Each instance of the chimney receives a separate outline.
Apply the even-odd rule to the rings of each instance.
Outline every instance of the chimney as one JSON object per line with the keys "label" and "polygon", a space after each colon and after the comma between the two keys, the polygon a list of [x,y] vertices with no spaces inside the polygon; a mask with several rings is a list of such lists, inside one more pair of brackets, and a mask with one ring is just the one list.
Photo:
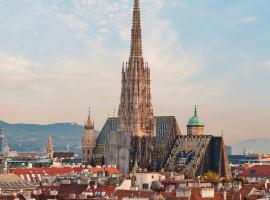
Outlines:
{"label": "chimney", "polygon": [[241,182],[237,182],[236,184],[235,182],[234,189],[235,192],[240,192],[240,191],[242,187],[241,186]]}
{"label": "chimney", "polygon": [[222,183],[218,183],[216,187],[218,192],[219,191],[221,190],[223,186]]}
{"label": "chimney", "polygon": [[225,189],[223,192],[223,199],[226,200],[227,200],[227,191]]}
{"label": "chimney", "polygon": [[265,189],[266,191],[268,189],[268,185],[269,181],[267,178],[264,183]]}

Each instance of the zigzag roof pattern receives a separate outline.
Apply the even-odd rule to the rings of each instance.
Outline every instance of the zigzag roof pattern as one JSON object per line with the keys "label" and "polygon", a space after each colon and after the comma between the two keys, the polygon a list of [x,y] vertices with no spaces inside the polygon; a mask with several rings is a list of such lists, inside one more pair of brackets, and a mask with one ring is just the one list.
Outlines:
{"label": "zigzag roof pattern", "polygon": [[[174,116],[157,116],[159,117],[155,117],[156,123],[156,141],[158,145],[166,144],[166,142],[169,136],[171,135],[172,131],[176,129],[177,134],[180,134],[179,128],[178,127],[177,122]],[[105,145],[106,143],[106,136],[108,133],[113,134],[117,133],[118,127],[117,118],[108,118],[99,135],[97,139],[97,145]]]}

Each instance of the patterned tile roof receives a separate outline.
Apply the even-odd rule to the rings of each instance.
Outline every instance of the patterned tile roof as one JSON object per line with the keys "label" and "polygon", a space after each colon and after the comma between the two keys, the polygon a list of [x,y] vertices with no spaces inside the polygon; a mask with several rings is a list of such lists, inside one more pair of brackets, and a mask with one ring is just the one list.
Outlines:
{"label": "patterned tile roof", "polygon": [[[155,117],[156,121],[156,131],[157,137],[156,135],[157,143],[160,144],[166,144],[166,139],[168,139],[168,137],[174,128],[178,135],[180,133],[176,120],[174,116],[158,116],[160,117]],[[106,144],[106,137],[107,133],[112,133],[112,134],[116,133],[118,126],[117,122],[117,118],[108,118],[100,133],[98,138],[97,139],[97,145]]]}
{"label": "patterned tile roof", "polygon": [[106,142],[106,134],[111,132],[112,133],[116,132],[118,127],[117,122],[117,118],[108,118],[101,131],[97,139],[97,144],[105,144]]}
{"label": "patterned tile roof", "polygon": [[184,173],[184,174],[194,176],[197,172],[198,174],[197,170],[202,169],[200,166],[206,156],[208,147],[212,136],[206,136],[208,135],[200,136],[191,136],[181,135],[183,136],[178,136],[178,137],[166,162],[166,166],[167,170],[170,170],[179,172]]}
{"label": "patterned tile roof", "polygon": [[155,117],[156,121],[156,140],[157,144],[164,145],[168,144],[167,143],[167,141],[170,137],[172,133],[173,134],[180,135],[180,131],[176,120],[174,116],[162,116],[158,117]]}

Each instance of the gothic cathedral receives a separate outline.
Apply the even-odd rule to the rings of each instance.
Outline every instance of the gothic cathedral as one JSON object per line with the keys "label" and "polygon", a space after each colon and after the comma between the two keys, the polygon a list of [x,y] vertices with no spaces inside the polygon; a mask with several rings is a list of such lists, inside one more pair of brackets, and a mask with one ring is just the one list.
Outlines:
{"label": "gothic cathedral", "polygon": [[85,133],[82,140],[83,161],[86,163],[94,163],[98,165],[114,165],[118,167],[122,173],[128,174],[135,165],[143,171],[174,171],[182,173],[190,177],[202,175],[211,170],[223,177],[229,178],[231,177],[228,160],[224,146],[223,138],[204,134],[204,125],[200,120],[197,114],[197,107],[193,116],[189,121],[187,127],[187,135],[182,135],[176,120],[175,116],[154,116],[151,95],[151,89],[150,68],[143,58],[140,1],[134,0],[133,17],[130,52],[128,62],[123,63],[122,69],[121,92],[120,101],[117,118],[108,118],[97,138],[94,133],[94,125],[90,118],[90,113],[87,121],[85,125]]}

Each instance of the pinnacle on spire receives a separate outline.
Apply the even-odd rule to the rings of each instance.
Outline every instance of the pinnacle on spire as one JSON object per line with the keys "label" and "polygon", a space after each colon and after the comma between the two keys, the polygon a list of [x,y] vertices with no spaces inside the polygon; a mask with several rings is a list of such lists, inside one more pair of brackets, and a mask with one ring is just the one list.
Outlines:
{"label": "pinnacle on spire", "polygon": [[52,136],[51,138],[51,133],[49,133],[48,138],[48,146],[52,146],[53,145]]}
{"label": "pinnacle on spire", "polygon": [[91,120],[91,108],[89,106],[88,117],[88,122],[92,121]]}
{"label": "pinnacle on spire", "polygon": [[195,116],[197,116],[197,106],[195,105],[194,117]]}
{"label": "pinnacle on spire", "polygon": [[140,0],[134,0],[134,10],[138,10],[139,12],[140,8]]}
{"label": "pinnacle on spire", "polygon": [[85,129],[94,129],[94,124],[92,120],[91,119],[91,109],[89,106],[88,116],[87,120],[85,124]]}
{"label": "pinnacle on spire", "polygon": [[133,18],[133,21],[131,35],[131,42],[130,57],[142,57],[142,49],[141,26],[140,1],[138,0],[134,0]]}

